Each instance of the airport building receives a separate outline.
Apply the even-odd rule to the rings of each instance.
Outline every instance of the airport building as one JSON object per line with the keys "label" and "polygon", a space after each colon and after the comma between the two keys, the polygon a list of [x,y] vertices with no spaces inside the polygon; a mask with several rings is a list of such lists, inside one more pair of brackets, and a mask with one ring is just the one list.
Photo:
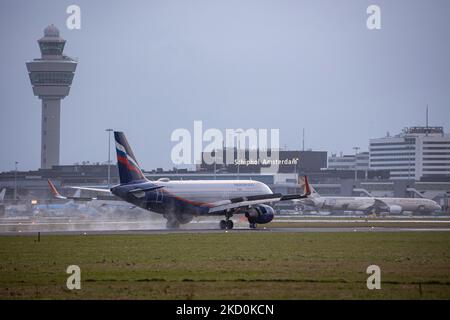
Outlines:
{"label": "airport building", "polygon": [[450,134],[445,134],[442,127],[427,127],[415,127],[405,128],[402,133],[395,136],[387,136],[382,138],[370,139],[369,156],[370,169],[379,170],[390,170],[390,179],[416,180],[441,181],[449,181],[450,175]]}
{"label": "airport building", "polygon": [[335,170],[360,170],[365,171],[369,170],[369,152],[364,152],[354,155],[345,155],[341,154],[341,155],[332,154],[328,159],[328,169]]}
{"label": "airport building", "polygon": [[356,164],[356,169],[359,170],[368,171],[369,169],[369,152],[361,152],[356,155],[356,161],[355,166]]}
{"label": "airport building", "polygon": [[[213,153],[210,155],[206,153],[202,153],[202,162],[198,168],[198,171],[205,172],[230,173],[260,173],[264,172],[263,168],[269,168],[270,164],[265,164],[262,156],[258,156],[258,150],[252,153],[248,150],[242,150],[242,163],[235,163],[233,159],[238,159],[237,150],[233,149],[230,153],[226,150],[217,150],[217,156]],[[276,173],[291,173],[304,174],[308,172],[317,172],[327,167],[327,151],[310,151],[278,150],[278,158],[279,162]],[[227,161],[227,156],[231,156],[232,161]],[[273,156],[269,150],[268,155]],[[207,161],[209,155],[211,161]],[[249,161],[253,159],[254,161]]]}
{"label": "airport building", "polygon": [[356,158],[355,160],[355,155],[345,155],[341,154],[341,155],[332,154],[328,159],[328,169],[337,170],[354,170],[355,168]]}
{"label": "airport building", "polygon": [[41,140],[41,168],[48,169],[55,165],[59,165],[60,153],[60,118],[61,100],[69,94],[70,89],[77,64],[75,60],[63,54],[63,52],[66,41],[60,37],[59,31],[53,24],[44,29],[44,37],[40,38],[38,42],[42,57],[26,63],[27,68],[34,95],[39,97],[42,101]]}

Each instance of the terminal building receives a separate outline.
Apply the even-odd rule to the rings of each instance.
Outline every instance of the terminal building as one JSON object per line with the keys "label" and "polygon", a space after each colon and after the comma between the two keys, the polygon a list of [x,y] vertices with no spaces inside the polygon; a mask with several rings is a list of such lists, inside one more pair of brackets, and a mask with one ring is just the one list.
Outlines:
{"label": "terminal building", "polygon": [[442,127],[415,127],[405,128],[403,132],[395,136],[387,136],[382,138],[370,139],[369,146],[369,159],[370,169],[377,170],[385,169],[390,171],[390,179],[410,180],[445,181],[450,181],[450,134],[445,134]]}
{"label": "terminal building", "polygon": [[[248,150],[242,150],[242,156],[244,161],[255,159],[258,161],[252,162],[250,161],[244,164],[236,164],[233,160],[238,158],[237,149],[232,150],[229,153],[225,148],[225,151],[221,150],[217,150],[217,157],[212,151],[211,158],[212,161],[206,161],[206,153],[202,153],[202,162],[197,171],[206,172],[229,173],[261,173],[263,168],[268,168],[269,166],[262,163],[260,158],[253,154]],[[305,174],[309,172],[318,172],[323,169],[327,168],[327,151],[310,151],[278,150],[278,156],[279,164],[275,173],[290,173]],[[227,156],[228,154],[232,155],[232,161],[227,161]],[[268,153],[271,156],[270,150]],[[217,159],[216,163],[213,162]]]}
{"label": "terminal building", "polygon": [[328,169],[337,170],[356,170],[369,171],[369,152],[362,152],[355,155],[342,155],[344,154],[339,155],[333,154],[328,158]]}

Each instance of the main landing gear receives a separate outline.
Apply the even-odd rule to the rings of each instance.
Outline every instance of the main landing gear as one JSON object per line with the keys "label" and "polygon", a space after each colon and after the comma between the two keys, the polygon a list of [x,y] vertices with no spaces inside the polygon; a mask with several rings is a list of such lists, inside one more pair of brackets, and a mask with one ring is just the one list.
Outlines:
{"label": "main landing gear", "polygon": [[219,224],[221,230],[229,230],[233,229],[234,225],[233,221],[231,220],[230,219],[232,215],[233,214],[227,213],[225,217],[227,218],[225,220],[221,220]]}
{"label": "main landing gear", "polygon": [[231,220],[221,220],[219,224],[220,228],[220,229],[225,230],[229,230],[233,229],[234,225],[233,221]]}

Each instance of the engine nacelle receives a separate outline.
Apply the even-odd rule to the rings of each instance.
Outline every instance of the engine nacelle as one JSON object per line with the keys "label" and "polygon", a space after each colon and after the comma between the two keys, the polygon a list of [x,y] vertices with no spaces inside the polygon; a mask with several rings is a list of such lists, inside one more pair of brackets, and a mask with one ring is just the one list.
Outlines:
{"label": "engine nacelle", "polygon": [[264,224],[268,223],[272,221],[274,217],[274,210],[271,206],[260,204],[261,205],[256,205],[247,211],[245,215],[248,219],[249,223]]}
{"label": "engine nacelle", "polygon": [[389,213],[394,214],[398,214],[402,213],[403,210],[401,206],[397,205],[392,205],[388,207]]}

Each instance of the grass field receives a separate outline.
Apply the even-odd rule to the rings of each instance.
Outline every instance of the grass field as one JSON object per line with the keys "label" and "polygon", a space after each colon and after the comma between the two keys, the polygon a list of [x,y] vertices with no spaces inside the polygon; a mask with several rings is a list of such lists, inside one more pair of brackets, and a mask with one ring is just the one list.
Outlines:
{"label": "grass field", "polygon": [[317,222],[303,222],[300,220],[297,222],[284,222],[281,220],[279,221],[273,221],[267,224],[263,225],[259,225],[258,228],[369,228],[373,227],[390,228],[420,228],[433,229],[450,228],[450,222],[432,223],[434,222],[417,223],[405,221],[391,221],[382,222],[376,221],[360,221],[356,220],[347,222],[321,222],[318,219]]}
{"label": "grass field", "polygon": [[[0,298],[5,299],[131,299],[352,299],[422,299],[450,298],[450,233],[429,232],[405,233],[309,233],[231,232],[208,234],[114,235],[96,236],[42,236],[40,242],[29,236],[18,237],[14,236],[0,237]],[[381,267],[382,290],[368,290],[366,286],[366,268],[373,263]],[[70,291],[66,288],[66,267],[73,264],[81,267],[82,289]]]}

